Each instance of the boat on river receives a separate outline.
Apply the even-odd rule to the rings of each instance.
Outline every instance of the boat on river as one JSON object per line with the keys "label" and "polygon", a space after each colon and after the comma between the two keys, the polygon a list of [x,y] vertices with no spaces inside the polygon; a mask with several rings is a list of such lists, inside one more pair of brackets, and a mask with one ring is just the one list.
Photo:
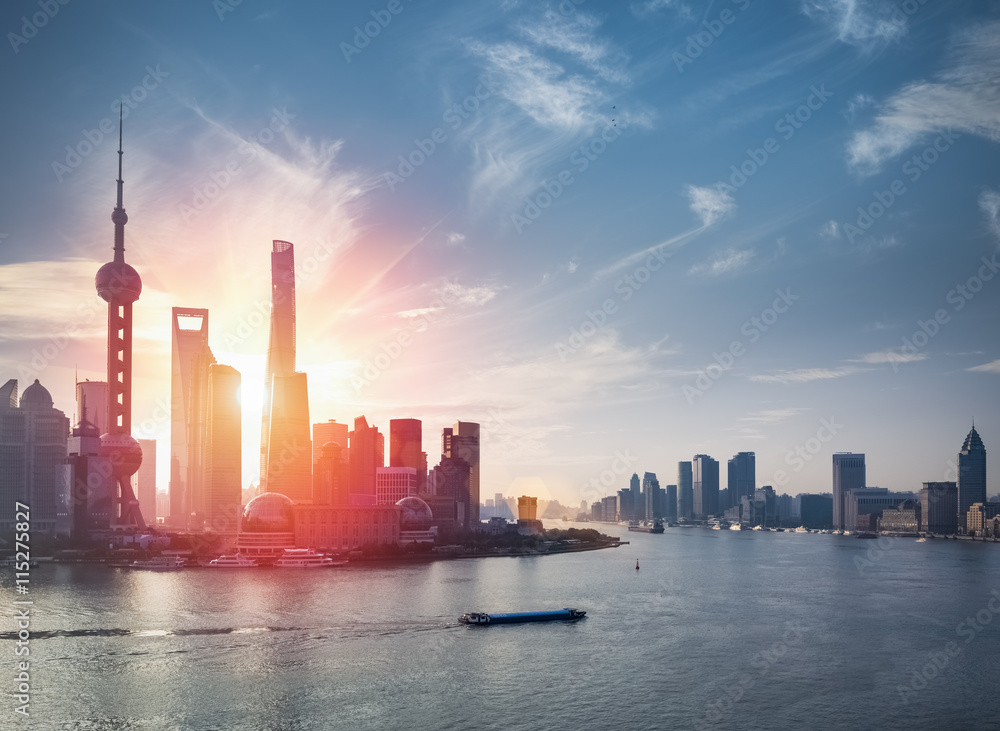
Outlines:
{"label": "boat on river", "polygon": [[565,608],[561,610],[511,613],[487,613],[475,612],[463,614],[459,619],[461,623],[472,625],[481,625],[552,621],[576,621],[585,617],[586,611],[571,608]]}

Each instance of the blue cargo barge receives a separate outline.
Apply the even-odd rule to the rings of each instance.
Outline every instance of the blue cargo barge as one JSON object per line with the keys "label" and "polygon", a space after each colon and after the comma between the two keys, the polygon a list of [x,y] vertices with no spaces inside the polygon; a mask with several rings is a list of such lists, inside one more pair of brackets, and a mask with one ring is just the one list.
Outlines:
{"label": "blue cargo barge", "polygon": [[579,620],[586,615],[586,611],[570,608],[560,610],[533,612],[505,613],[467,613],[458,618],[460,622],[472,625],[481,625],[515,623],[564,620],[571,621]]}

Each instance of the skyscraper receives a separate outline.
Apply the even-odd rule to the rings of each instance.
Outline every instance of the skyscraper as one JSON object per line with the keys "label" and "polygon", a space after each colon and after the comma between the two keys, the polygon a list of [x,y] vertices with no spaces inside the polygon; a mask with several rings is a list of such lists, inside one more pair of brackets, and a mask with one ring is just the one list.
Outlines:
{"label": "skyscraper", "polygon": [[655,473],[645,472],[643,479],[643,491],[645,499],[644,514],[645,520],[650,521],[662,518],[660,501],[661,501],[660,495],[661,489]]}
{"label": "skyscraper", "polygon": [[278,492],[297,502],[311,499],[312,487],[311,469],[312,453],[309,428],[307,375],[295,371],[296,318],[295,298],[294,247],[290,242],[274,240],[271,256],[271,309],[269,343],[265,373],[265,387],[261,435],[260,492]]}
{"label": "skyscraper", "polygon": [[847,508],[846,497],[849,490],[865,488],[866,479],[865,454],[846,453],[834,453],[833,458],[833,525],[835,530],[844,530],[847,517]]}
{"label": "skyscraper", "polygon": [[136,474],[136,492],[142,514],[149,523],[155,523],[157,514],[156,505],[156,439],[138,439],[144,457],[143,462]]}
{"label": "skyscraper", "polygon": [[340,423],[335,420],[329,420],[325,422],[317,422],[312,425],[313,461],[314,465],[322,458],[324,445],[331,442],[338,444],[343,452],[343,456],[346,460],[349,441],[349,426],[345,423]]}
{"label": "skyscraper", "polygon": [[755,465],[755,452],[740,452],[728,461],[727,505],[722,507],[729,508],[740,504],[743,497],[754,498],[756,486]]}
{"label": "skyscraper", "polygon": [[702,519],[719,514],[719,462],[707,455],[696,455],[692,461],[693,511],[696,519]]}
{"label": "skyscraper", "polygon": [[390,420],[390,438],[389,467],[411,467],[417,471],[418,491],[423,492],[426,486],[427,466],[427,455],[422,450],[422,422],[417,419],[408,418]]}
{"label": "skyscraper", "polygon": [[361,416],[355,419],[354,430],[349,433],[350,488],[352,494],[376,496],[376,470],[384,465],[384,437],[375,426],[369,426],[365,417]]}
{"label": "skyscraper", "polygon": [[980,436],[973,425],[964,442],[958,456],[958,527],[960,532],[964,532],[967,528],[967,514],[970,507],[975,503],[986,503],[987,498],[986,475],[986,451]]}
{"label": "skyscraper", "polygon": [[678,519],[693,520],[693,484],[692,463],[688,461],[683,461],[678,463],[678,482],[677,489]]}
{"label": "skyscraper", "polygon": [[197,511],[203,527],[222,532],[236,532],[242,506],[242,423],[239,396],[241,381],[240,373],[230,366],[212,363],[208,370],[204,471],[203,484],[203,496]]}
{"label": "skyscraper", "polygon": [[203,497],[204,451],[209,366],[216,361],[209,346],[209,316],[208,309],[173,307],[171,312],[172,352],[171,380],[170,499],[171,508],[168,523],[180,528],[188,528]]}
{"label": "skyscraper", "polygon": [[142,286],[140,275],[124,261],[124,227],[128,220],[123,204],[122,149],[121,111],[118,157],[117,204],[111,216],[115,226],[114,241],[114,258],[99,269],[95,279],[95,286],[100,297],[108,303],[107,373],[108,391],[108,432],[101,436],[101,454],[111,460],[115,489],[112,525],[128,529],[144,529],[145,524],[129,479],[140,467],[142,460],[141,447],[131,435],[132,369],[132,304],[140,297]]}
{"label": "skyscraper", "polygon": [[470,471],[469,500],[466,525],[472,527],[480,522],[480,427],[478,423],[457,421],[451,429],[444,429],[442,440],[442,453],[444,457],[461,459],[469,465]]}
{"label": "skyscraper", "polygon": [[638,520],[644,512],[644,503],[642,499],[639,475],[634,472],[630,479],[629,490],[630,498],[627,502],[627,514],[621,518],[624,520]]}
{"label": "skyscraper", "polygon": [[30,505],[30,530],[40,533],[69,535],[72,521],[69,478],[66,463],[69,420],[61,410],[54,408],[50,393],[36,380],[26,388],[18,403],[18,381],[10,379],[0,390],[0,528],[5,534],[12,535],[17,522],[17,502]]}
{"label": "skyscraper", "polygon": [[665,489],[665,510],[664,519],[669,522],[676,522],[678,517],[678,492],[677,485],[667,485]]}
{"label": "skyscraper", "polygon": [[97,428],[101,434],[107,432],[107,417],[108,413],[107,396],[108,390],[106,381],[85,381],[76,383],[76,394],[77,408],[75,424],[80,424],[85,420]]}

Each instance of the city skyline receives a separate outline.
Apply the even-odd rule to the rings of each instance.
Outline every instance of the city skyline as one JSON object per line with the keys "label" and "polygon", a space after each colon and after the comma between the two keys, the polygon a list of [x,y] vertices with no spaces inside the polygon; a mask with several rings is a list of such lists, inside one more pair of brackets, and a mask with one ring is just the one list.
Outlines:
{"label": "city skyline", "polygon": [[[423,450],[436,459],[438,430],[462,418],[482,425],[481,492],[536,495],[573,505],[621,452],[634,461],[607,493],[622,489],[635,468],[670,476],[678,460],[756,452],[758,482],[792,493],[830,490],[829,454],[846,451],[867,453],[868,484],[903,492],[954,478],[955,454],[974,417],[988,449],[1000,432],[997,409],[981,397],[997,388],[1000,352],[992,337],[1000,294],[992,267],[999,237],[995,93],[981,81],[999,71],[995,12],[974,3],[927,6],[890,22],[869,7],[845,17],[834,3],[733,6],[733,23],[723,23],[707,5],[686,17],[677,7],[588,3],[559,7],[406,8],[357,54],[344,47],[369,18],[358,8],[238,7],[218,18],[213,10],[65,6],[51,23],[5,57],[19,68],[0,82],[19,108],[3,145],[9,165],[0,230],[0,285],[28,306],[4,309],[0,364],[24,388],[38,378],[64,413],[73,414],[75,381],[104,380],[104,313],[93,295],[92,271],[103,262],[118,100],[123,97],[131,221],[125,235],[130,261],[143,272],[143,297],[135,303],[133,437],[158,439],[157,483],[169,484],[170,308],[195,306],[212,312],[212,352],[242,374],[244,485],[256,479],[257,460],[268,332],[268,249],[273,238],[297,245],[298,369],[309,375],[311,421],[366,419],[386,435],[392,418],[424,421]],[[42,61],[56,48],[81,62],[70,80]],[[292,53],[267,51],[270,33],[299,33]],[[429,27],[455,29],[442,49],[420,39]],[[321,53],[323,72],[299,73],[308,54]],[[5,8],[1,27],[19,32],[20,10]],[[399,74],[399,58],[420,58],[414,76]],[[706,28],[724,29],[705,47],[697,45]],[[957,102],[938,105],[931,91]]]}

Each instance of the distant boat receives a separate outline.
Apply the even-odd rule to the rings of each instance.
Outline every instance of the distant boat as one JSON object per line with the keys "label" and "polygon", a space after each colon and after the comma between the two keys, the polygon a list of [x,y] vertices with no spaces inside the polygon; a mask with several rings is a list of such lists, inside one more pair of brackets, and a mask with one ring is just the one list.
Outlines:
{"label": "distant boat", "polygon": [[635,570],[640,570],[639,561],[637,558],[636,567],[635,565]]}
{"label": "distant boat", "polygon": [[730,526],[729,530],[734,531],[740,531],[744,530],[744,529],[740,523],[735,523]]}
{"label": "distant boat", "polygon": [[860,532],[856,534],[856,538],[863,539],[874,539],[878,538],[878,534],[871,532]]}
{"label": "distant boat", "polygon": [[800,526],[794,530],[794,532],[799,533],[808,533],[809,531],[808,529],[803,526]]}
{"label": "distant boat", "polygon": [[258,567],[258,562],[254,559],[250,558],[237,553],[238,554],[224,555],[210,561],[208,566],[215,568],[243,568]]}
{"label": "distant boat", "polygon": [[759,525],[752,527],[752,530],[757,531],[762,531],[764,530],[763,526]]}
{"label": "distant boat", "polygon": [[184,567],[185,563],[185,558],[178,556],[158,556],[147,559],[138,559],[129,564],[130,568],[136,569],[158,571],[165,571],[178,570]]}
{"label": "distant boat", "polygon": [[664,526],[661,520],[657,519],[651,525],[647,523],[641,523],[637,521],[630,521],[628,525],[628,531],[638,532],[655,533],[657,534],[665,532]]}
{"label": "distant boat", "polygon": [[472,625],[482,625],[516,623],[565,620],[574,621],[584,618],[587,613],[582,610],[566,608],[561,610],[532,612],[490,614],[477,612],[463,614],[459,619],[461,623]]}
{"label": "distant boat", "polygon": [[286,549],[282,556],[275,561],[274,566],[280,568],[317,568],[332,567],[346,564],[346,561],[337,561],[316,552],[311,549]]}

